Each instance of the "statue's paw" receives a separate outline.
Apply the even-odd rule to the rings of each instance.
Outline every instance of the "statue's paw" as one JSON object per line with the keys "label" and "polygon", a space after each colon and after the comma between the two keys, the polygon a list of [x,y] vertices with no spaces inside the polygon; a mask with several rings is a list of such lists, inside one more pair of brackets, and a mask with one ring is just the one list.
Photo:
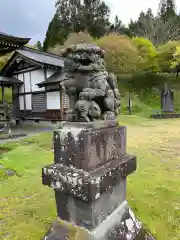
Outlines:
{"label": "statue's paw", "polygon": [[118,89],[116,89],[118,88],[114,89],[114,95],[116,99],[120,99],[120,93]]}
{"label": "statue's paw", "polygon": [[115,99],[115,108],[119,108],[121,104],[121,101],[117,99]]}
{"label": "statue's paw", "polygon": [[109,120],[115,120],[116,118],[115,112],[108,111],[106,112],[105,112],[103,116],[104,120],[108,121]]}
{"label": "statue's paw", "polygon": [[87,95],[88,92],[82,91],[84,92],[80,92],[79,97],[83,97]]}
{"label": "statue's paw", "polygon": [[90,122],[90,120],[88,116],[80,116],[80,117],[79,121],[82,122]]}
{"label": "statue's paw", "polygon": [[113,98],[105,98],[104,100],[104,104],[107,110],[108,109],[112,111],[114,110],[115,106],[115,99]]}
{"label": "statue's paw", "polygon": [[80,121],[83,122],[89,122],[90,120],[88,116],[89,104],[89,102],[85,100],[80,100],[76,102],[75,108],[79,113],[80,117]]}
{"label": "statue's paw", "polygon": [[85,88],[81,91],[84,92],[92,92],[94,90],[91,88]]}
{"label": "statue's paw", "polygon": [[92,118],[93,119],[100,119],[101,117],[101,111],[100,107],[95,101],[91,101],[91,103],[89,109],[89,114]]}
{"label": "statue's paw", "polygon": [[94,96],[93,92],[88,91],[84,91],[80,93],[79,96],[80,99],[88,100],[92,100],[93,96]]}

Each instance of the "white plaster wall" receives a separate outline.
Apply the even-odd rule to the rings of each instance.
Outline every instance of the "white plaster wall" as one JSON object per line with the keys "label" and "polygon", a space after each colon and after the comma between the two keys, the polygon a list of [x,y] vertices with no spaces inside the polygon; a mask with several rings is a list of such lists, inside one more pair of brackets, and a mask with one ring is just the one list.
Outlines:
{"label": "white plaster wall", "polygon": [[43,88],[39,88],[36,84],[41,82],[45,80],[44,69],[38,69],[40,70],[32,71],[31,74],[31,78],[32,92],[39,91],[43,91],[45,90],[44,86]]}
{"label": "white plaster wall", "polygon": [[54,109],[60,109],[60,92],[56,91],[54,92],[49,92],[45,93],[47,94],[47,109],[51,110]]}
{"label": "white plaster wall", "polygon": [[[24,84],[21,84],[19,90],[20,93],[24,93]],[[24,82],[23,74],[19,74],[18,77],[19,80],[23,82]]]}
{"label": "white plaster wall", "polygon": [[26,106],[26,110],[32,110],[32,94],[29,94],[25,95]]}
{"label": "white plaster wall", "polygon": [[46,77],[48,78],[52,76],[56,71],[57,70],[51,69],[46,69]]}
{"label": "white plaster wall", "polygon": [[19,96],[19,98],[20,110],[24,110],[24,96]]}
{"label": "white plaster wall", "polygon": [[11,76],[15,78],[18,79],[18,75],[16,74],[17,75],[13,75]]}
{"label": "white plaster wall", "polygon": [[25,92],[31,92],[31,82],[30,75],[31,73],[30,72],[26,72],[25,74],[24,72],[24,78]]}

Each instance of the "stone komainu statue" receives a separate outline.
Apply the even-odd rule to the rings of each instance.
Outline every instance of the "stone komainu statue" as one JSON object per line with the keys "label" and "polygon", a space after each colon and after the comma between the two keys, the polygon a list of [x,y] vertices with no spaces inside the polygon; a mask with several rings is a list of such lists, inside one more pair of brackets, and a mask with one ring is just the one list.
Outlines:
{"label": "stone komainu statue", "polygon": [[74,46],[70,46],[66,49],[62,51],[62,56],[65,57],[65,77],[63,82],[61,83],[66,92],[69,96],[69,98],[74,97],[74,107],[76,114],[76,120],[84,121],[105,120],[114,120],[118,113],[120,105],[120,94],[118,89],[116,76],[112,73],[108,74],[105,68],[104,55],[105,52],[97,46],[88,44],[79,44]]}

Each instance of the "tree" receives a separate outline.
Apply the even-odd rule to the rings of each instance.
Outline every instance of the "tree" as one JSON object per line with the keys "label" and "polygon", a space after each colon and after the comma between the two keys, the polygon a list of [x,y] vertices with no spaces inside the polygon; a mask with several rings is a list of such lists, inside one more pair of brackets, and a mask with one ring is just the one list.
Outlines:
{"label": "tree", "polygon": [[141,61],[142,60],[138,53],[138,51],[132,40],[126,36],[124,36],[112,34],[112,35],[105,36],[96,41],[96,44],[100,47],[105,50],[105,59],[107,66],[107,70],[116,74],[117,76],[121,74],[132,74],[138,71]]}
{"label": "tree", "polygon": [[41,43],[42,42],[38,41],[37,42],[35,45],[38,50],[42,51],[43,48]]}
{"label": "tree", "polygon": [[176,70],[176,77],[178,77],[180,70],[180,42],[176,47],[175,53],[173,54],[173,58],[171,62],[171,68]]}
{"label": "tree", "polygon": [[167,4],[166,12],[167,18],[172,17],[176,17],[176,8],[175,1],[173,0],[167,0],[166,4]]}
{"label": "tree", "polygon": [[43,45],[43,50],[46,51],[47,51],[49,47],[52,47],[56,45],[57,43],[62,44],[63,44],[68,35],[70,31],[70,23],[68,19],[68,16],[65,16],[65,11],[63,11],[63,6],[62,7],[63,16],[62,14],[60,18],[59,16],[59,12],[57,10],[52,20],[49,24],[48,29],[46,33],[46,36]]}
{"label": "tree", "polygon": [[177,14],[176,13],[176,8],[174,0],[161,0],[160,3],[158,13],[156,19],[155,17],[154,32],[154,42],[156,42],[158,44],[163,44],[166,42],[171,41],[175,41],[180,39],[180,22]]}
{"label": "tree", "polygon": [[157,14],[159,18],[164,19],[166,18],[166,11],[167,7],[166,0],[160,0],[158,12]]}
{"label": "tree", "polygon": [[171,17],[166,21],[164,21],[160,19],[157,20],[154,27],[154,34],[153,41],[156,45],[163,44],[169,41],[176,41],[180,40],[180,22]]}
{"label": "tree", "polygon": [[161,0],[159,6],[158,15],[157,17],[161,19],[161,20],[165,22],[166,21],[168,21],[168,19],[173,17],[174,19],[176,16],[176,8],[174,0]]}
{"label": "tree", "polygon": [[5,66],[9,59],[13,54],[14,53],[10,53],[5,55],[1,57],[0,58],[0,69],[1,69]]}
{"label": "tree", "polygon": [[94,41],[94,40],[88,33],[84,32],[81,32],[77,33],[73,33],[69,34],[69,35],[66,41],[65,41],[64,45],[60,45],[58,44],[53,48],[49,49],[49,52],[59,55],[60,55],[62,49],[63,49],[70,45],[75,45],[79,43],[93,43]]}
{"label": "tree", "polygon": [[118,16],[115,16],[114,24],[112,25],[111,25],[110,29],[109,34],[115,33],[116,34],[125,35],[129,37],[132,37],[133,35],[133,33],[130,28],[126,27],[122,22],[123,21],[119,20]]}
{"label": "tree", "polygon": [[98,38],[102,36],[106,33],[109,26],[110,25],[109,20],[109,13],[110,11],[107,5],[103,1],[97,0],[58,0],[56,3],[56,12],[51,22],[50,23],[47,31],[43,49],[46,50],[50,47],[54,47],[57,44],[63,45],[67,38],[69,34],[75,32],[75,33],[87,31],[92,37]]}
{"label": "tree", "polygon": [[145,13],[142,11],[139,16],[138,20],[133,22],[132,19],[129,25],[129,29],[130,29],[133,36],[142,37],[146,38],[150,40],[152,38],[153,34],[154,21],[154,17],[150,8],[149,10],[148,8],[147,13]]}
{"label": "tree", "polygon": [[64,25],[65,26],[67,27],[67,32],[68,34],[71,32],[78,32],[82,30],[81,22],[83,21],[83,15],[82,17],[83,12],[81,0],[57,0],[56,3],[56,9],[58,17]]}
{"label": "tree", "polygon": [[98,38],[104,36],[110,24],[109,19],[110,10],[108,6],[106,5],[104,1],[96,0],[85,0],[83,1],[82,10],[82,16],[83,16],[82,26],[83,30],[85,29],[89,32],[92,37]]}
{"label": "tree", "polygon": [[152,15],[152,11],[150,8],[146,13],[142,12],[141,12],[137,21],[133,22],[133,21],[130,22],[129,27],[131,30],[134,36],[143,37],[153,42],[153,44],[160,45],[158,44],[163,44],[169,41],[178,40],[180,39],[180,19],[176,13],[176,9],[174,1],[170,0],[161,0],[159,7],[158,13],[156,17]]}
{"label": "tree", "polygon": [[165,44],[158,47],[157,50],[157,57],[159,62],[160,70],[163,72],[168,72],[168,73],[172,72],[172,60],[173,62],[175,51],[176,53],[177,46],[179,46],[179,42],[175,41],[170,41]]}
{"label": "tree", "polygon": [[33,49],[37,49],[37,44],[32,45],[28,43],[28,44],[25,45],[25,47],[32,48]]}
{"label": "tree", "polygon": [[155,47],[150,40],[145,39],[143,38],[135,37],[134,39],[133,37],[133,42],[134,42],[138,50],[142,60],[141,65],[141,70],[147,72],[147,71],[154,72],[158,72],[159,70],[159,66],[157,56],[157,52]]}

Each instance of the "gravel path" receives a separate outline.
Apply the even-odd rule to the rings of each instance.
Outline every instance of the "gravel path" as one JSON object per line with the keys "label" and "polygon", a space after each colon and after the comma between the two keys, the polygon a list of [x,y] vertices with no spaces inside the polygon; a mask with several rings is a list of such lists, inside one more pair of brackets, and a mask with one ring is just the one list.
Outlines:
{"label": "gravel path", "polygon": [[[5,139],[1,140],[0,138],[0,144],[4,144],[10,141],[15,141],[23,139],[27,137],[29,137],[37,135],[41,133],[42,132],[51,132],[55,129],[58,128],[59,124],[60,123],[54,124],[52,124],[48,122],[41,123],[27,122],[29,121],[25,122],[22,125],[18,126],[12,127],[12,135],[26,134],[26,136],[14,138],[12,139]],[[1,134],[0,136],[1,138]]]}

